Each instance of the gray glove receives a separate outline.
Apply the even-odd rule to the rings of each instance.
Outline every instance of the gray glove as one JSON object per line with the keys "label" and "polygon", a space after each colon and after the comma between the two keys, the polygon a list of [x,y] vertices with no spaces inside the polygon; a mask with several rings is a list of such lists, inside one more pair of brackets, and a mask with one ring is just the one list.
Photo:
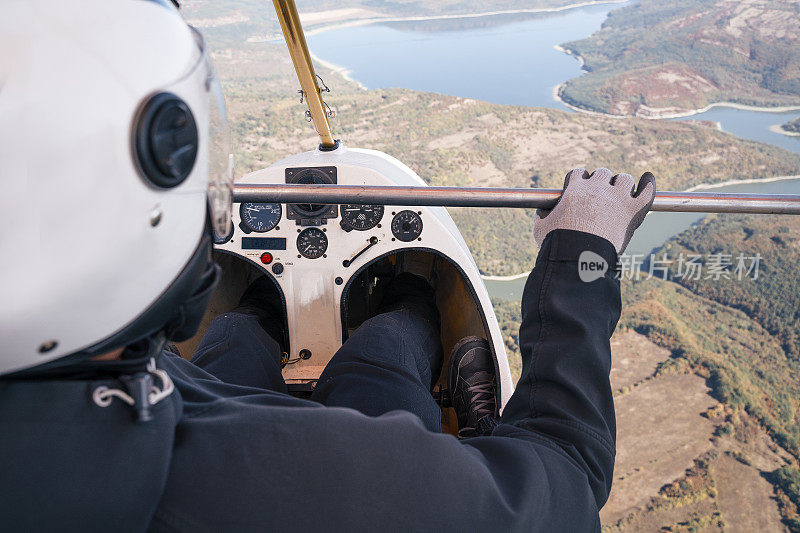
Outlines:
{"label": "gray glove", "polygon": [[653,203],[656,189],[654,175],[649,172],[644,173],[639,180],[638,186],[634,191],[635,179],[629,174],[623,173],[615,175],[607,168],[596,169],[591,175],[582,167],[569,172],[565,179],[563,195],[551,210],[537,210],[534,226],[534,237],[540,248],[548,232],[557,229],[566,229],[580,231],[596,235],[611,242],[618,254],[622,253],[629,242],[635,230],[642,222]]}

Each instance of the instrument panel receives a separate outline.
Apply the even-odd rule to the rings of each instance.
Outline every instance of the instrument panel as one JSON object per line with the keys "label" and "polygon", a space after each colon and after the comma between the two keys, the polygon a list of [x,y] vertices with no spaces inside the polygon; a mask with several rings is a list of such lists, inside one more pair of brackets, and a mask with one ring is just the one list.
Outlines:
{"label": "instrument panel", "polygon": [[[383,240],[404,242],[421,241],[423,229],[422,211],[402,210],[387,212],[384,205],[336,204],[291,204],[246,202],[238,205],[239,221],[234,220],[233,233],[215,243],[221,247],[234,240],[231,244],[253,260],[266,265],[272,263],[273,259],[284,263],[277,269],[282,273],[284,268],[293,264],[292,258],[299,260],[318,260],[327,258],[331,250],[335,251],[335,257],[343,257],[341,263],[347,268],[363,255],[365,251]],[[285,168],[285,183],[322,185],[338,183],[337,166]],[[361,233],[367,234],[362,244],[354,245],[354,239],[345,235],[350,234],[354,237]],[[362,239],[355,239],[359,244]]]}
{"label": "instrument panel", "polygon": [[[261,234],[280,229],[279,224],[283,218],[284,209],[281,203],[242,203],[239,207],[240,220],[233,232],[222,239],[218,239],[215,244],[221,245],[230,241],[237,228],[244,235],[255,233]],[[335,208],[341,213],[340,227],[346,232],[366,232],[374,228],[381,228],[386,208],[381,205],[368,205],[346,204]],[[327,229],[306,223],[316,215],[296,221],[299,226],[310,225],[305,229],[299,228],[296,243],[297,256],[312,259],[324,258],[328,248]],[[392,213],[391,230],[395,240],[407,242],[419,239],[423,228],[423,224],[420,213],[407,210]],[[286,250],[286,239],[274,238],[241,237],[241,247],[246,250]],[[307,213],[329,212],[332,206],[312,206],[311,210],[307,204],[301,207]],[[295,204],[288,204],[287,210],[295,208]],[[318,221],[321,227],[325,223]]]}

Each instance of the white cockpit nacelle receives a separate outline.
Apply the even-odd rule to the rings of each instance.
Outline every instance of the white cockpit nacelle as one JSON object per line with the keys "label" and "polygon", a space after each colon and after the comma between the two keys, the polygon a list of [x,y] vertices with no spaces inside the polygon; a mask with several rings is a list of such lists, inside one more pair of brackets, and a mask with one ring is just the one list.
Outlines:
{"label": "white cockpit nacelle", "polygon": [[[179,345],[184,357],[193,352],[213,317],[233,309],[250,281],[266,273],[277,285],[284,299],[288,347],[283,375],[291,391],[311,390],[323,369],[351,331],[368,317],[371,296],[380,292],[381,281],[412,265],[435,270],[437,306],[442,317],[442,341],[446,366],[450,351],[460,339],[472,335],[488,339],[496,357],[501,406],[509,399],[513,388],[504,345],[490,299],[472,255],[448,212],[443,207],[282,204],[234,204],[233,233],[216,245],[217,259],[223,269],[223,278],[197,337]],[[331,183],[351,185],[426,185],[413,171],[394,158],[375,150],[349,149],[342,145],[333,151],[317,150],[296,155],[238,179],[237,183],[262,184],[299,183]],[[447,383],[444,371],[439,384]]]}

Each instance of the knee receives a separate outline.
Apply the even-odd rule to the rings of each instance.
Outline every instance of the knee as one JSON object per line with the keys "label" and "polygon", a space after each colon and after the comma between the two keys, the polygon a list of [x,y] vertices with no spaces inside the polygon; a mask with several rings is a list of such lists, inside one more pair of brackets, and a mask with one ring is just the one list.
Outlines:
{"label": "knee", "polygon": [[391,369],[397,371],[406,371],[418,376],[426,384],[434,372],[437,376],[436,367],[441,364],[441,344],[437,329],[427,318],[411,309],[399,309],[378,315],[363,323],[345,344],[337,355],[337,359],[357,360],[373,365]]}

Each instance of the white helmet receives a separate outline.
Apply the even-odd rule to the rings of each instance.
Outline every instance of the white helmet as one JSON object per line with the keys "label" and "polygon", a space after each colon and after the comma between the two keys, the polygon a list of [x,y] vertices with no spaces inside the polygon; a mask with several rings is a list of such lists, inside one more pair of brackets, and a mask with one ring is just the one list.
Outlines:
{"label": "white helmet", "polygon": [[224,124],[224,102],[201,36],[187,25],[173,4],[164,0],[3,0],[0,11],[0,229],[0,375],[49,362],[50,367],[104,353],[154,335],[181,341],[195,332],[219,273],[211,258],[212,233],[225,234],[229,231],[232,187],[232,158]]}

